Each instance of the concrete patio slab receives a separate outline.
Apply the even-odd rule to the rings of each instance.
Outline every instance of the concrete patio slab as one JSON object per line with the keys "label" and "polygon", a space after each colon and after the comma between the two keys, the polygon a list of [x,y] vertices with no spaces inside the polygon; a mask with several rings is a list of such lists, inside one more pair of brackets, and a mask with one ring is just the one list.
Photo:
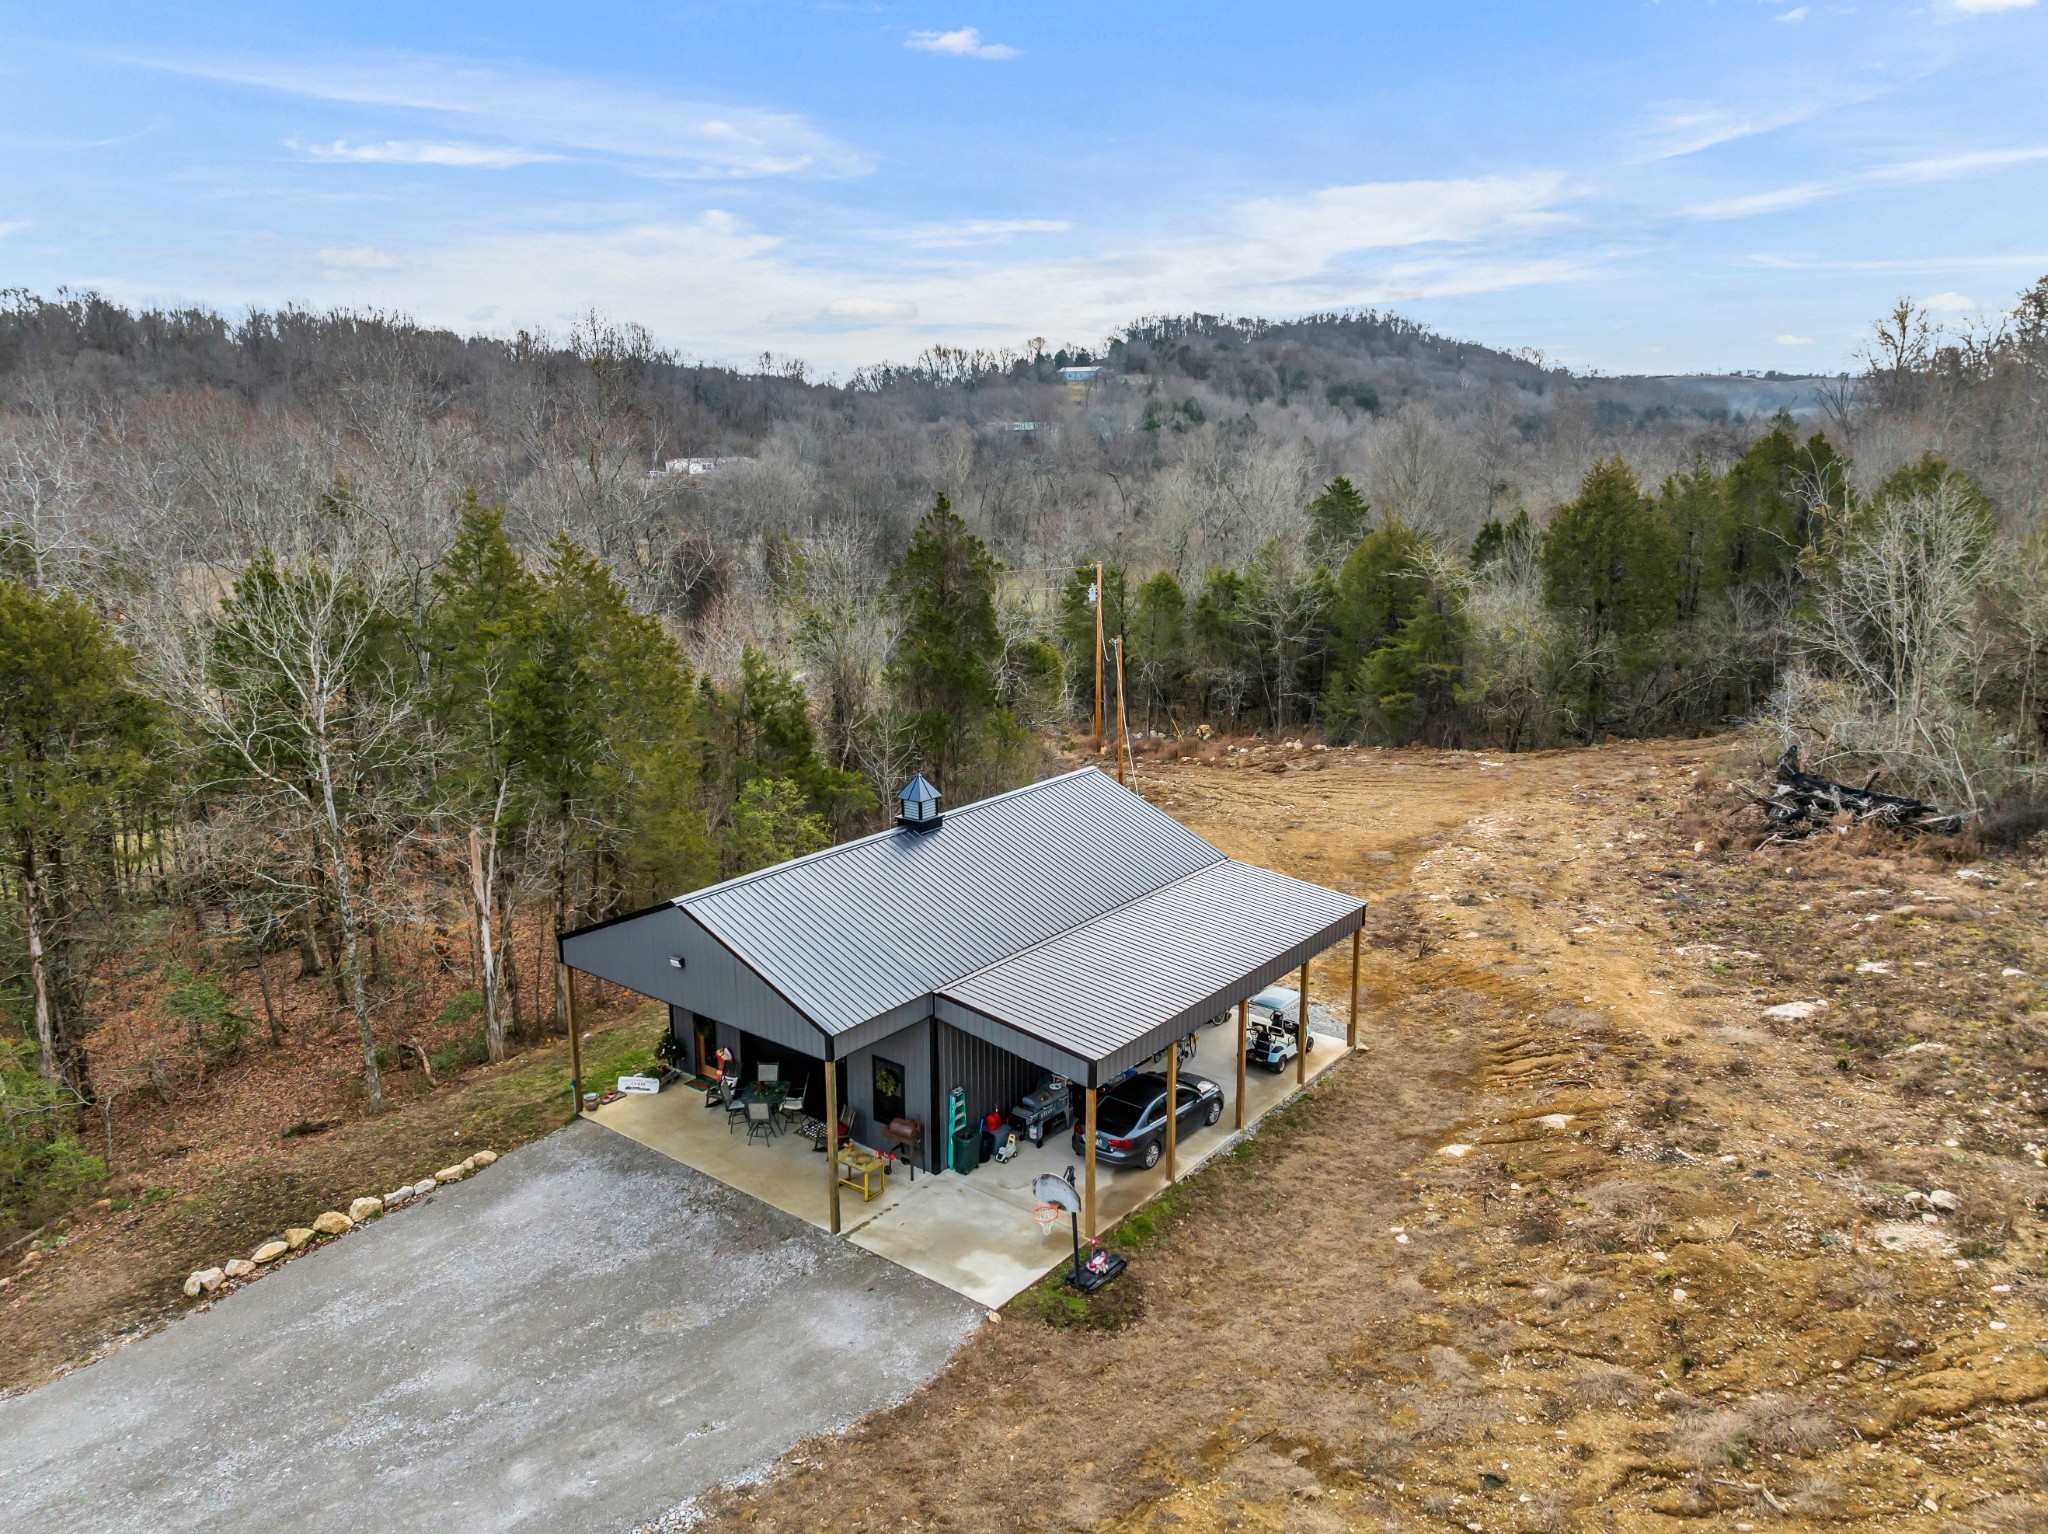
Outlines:
{"label": "concrete patio slab", "polygon": [[[842,1190],[842,1228],[849,1242],[990,1308],[998,1308],[1072,1255],[1071,1233],[1065,1221],[1046,1232],[1032,1219],[1034,1179],[1041,1173],[1081,1175],[1080,1160],[1064,1130],[1039,1147],[1026,1144],[1009,1164],[986,1163],[967,1173],[909,1174],[904,1168],[885,1178],[883,1195],[865,1204],[853,1190]],[[658,1095],[628,1097],[597,1110],[595,1121],[820,1227],[828,1225],[823,1157],[808,1141],[792,1135],[747,1145],[740,1131],[727,1134],[721,1111],[703,1108],[701,1096],[686,1087]],[[1164,1164],[1151,1170],[1098,1168],[1099,1221],[1104,1230],[1165,1190]],[[1246,1076],[1247,1131],[1300,1091],[1292,1066],[1279,1076],[1255,1069]],[[1182,1140],[1177,1156],[1182,1177],[1236,1144],[1240,1138],[1228,1106],[1221,1121]],[[1227,1101],[1236,1090],[1228,1026],[1203,1032],[1203,1051],[1187,1068],[1222,1083]],[[1312,1082],[1344,1056],[1342,1025],[1320,1007],[1311,1006],[1311,1026],[1321,1044],[1308,1055],[1308,1078]]]}

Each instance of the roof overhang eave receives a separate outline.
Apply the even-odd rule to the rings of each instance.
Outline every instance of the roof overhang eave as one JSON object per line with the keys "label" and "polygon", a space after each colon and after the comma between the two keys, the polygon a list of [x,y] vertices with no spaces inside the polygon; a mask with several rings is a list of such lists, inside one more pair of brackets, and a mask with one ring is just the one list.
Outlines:
{"label": "roof overhang eave", "polygon": [[941,991],[934,998],[934,1015],[1037,1063],[1048,1063],[1042,1056],[1006,1040],[1021,1040],[1068,1063],[1070,1077],[1091,1088],[1105,1085],[1136,1065],[1160,1053],[1172,1041],[1254,995],[1362,927],[1366,907],[1362,904],[1205,996],[1148,1025],[1131,1038],[1096,1056],[1046,1039],[1021,1024]]}

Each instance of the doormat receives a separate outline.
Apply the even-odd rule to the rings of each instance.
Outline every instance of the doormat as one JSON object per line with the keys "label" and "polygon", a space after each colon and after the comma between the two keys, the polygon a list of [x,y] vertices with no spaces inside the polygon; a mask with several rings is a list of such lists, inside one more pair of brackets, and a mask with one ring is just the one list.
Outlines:
{"label": "doormat", "polygon": [[699,1075],[686,1078],[681,1084],[701,1092],[706,1091],[716,1084],[715,1079]]}

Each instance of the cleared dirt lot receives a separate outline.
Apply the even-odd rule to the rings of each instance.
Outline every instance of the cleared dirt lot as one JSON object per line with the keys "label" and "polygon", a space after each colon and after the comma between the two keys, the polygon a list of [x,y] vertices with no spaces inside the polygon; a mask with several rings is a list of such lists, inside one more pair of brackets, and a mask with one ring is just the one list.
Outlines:
{"label": "cleared dirt lot", "polygon": [[[1737,841],[1722,746],[1671,742],[1534,756],[1253,750],[1147,767],[1147,794],[1233,854],[1369,896],[1366,1055],[1120,1234],[1134,1271],[1092,1311],[1032,1290],[976,1336],[931,1387],[845,1436],[800,1446],[770,1483],[718,1499],[720,1526],[762,1529],[1515,1529],[1865,1526],[1998,1530],[2048,1527],[2048,1318],[2040,1288],[2048,1178],[2028,1148],[2048,1139],[2042,871],[2014,854],[1940,862],[1912,849],[1829,846],[1759,854]],[[1342,992],[1345,960],[1333,953],[1314,979],[1325,1000]],[[1803,1019],[1764,1015],[1790,1000],[1815,1003]]]}
{"label": "cleared dirt lot", "polygon": [[592,1124],[577,1124],[511,1154],[485,1172],[287,1264],[206,1309],[43,1388],[0,1402],[0,1530],[149,1530],[214,1528],[525,1530],[616,1528],[654,1515],[721,1479],[752,1474],[802,1435],[831,1431],[921,1385],[983,1314],[962,1298]]}

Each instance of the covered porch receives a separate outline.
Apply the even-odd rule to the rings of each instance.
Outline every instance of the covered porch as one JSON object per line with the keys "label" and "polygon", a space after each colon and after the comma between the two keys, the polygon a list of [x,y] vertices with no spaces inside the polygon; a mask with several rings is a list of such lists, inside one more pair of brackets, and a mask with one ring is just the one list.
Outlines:
{"label": "covered porch", "polygon": [[[1034,1145],[1025,1139],[1010,1162],[985,1161],[967,1172],[927,1172],[901,1163],[879,1180],[876,1198],[840,1186],[841,1230],[851,1242],[991,1308],[999,1307],[1071,1256],[1071,1237],[1064,1217],[1049,1230],[1034,1219],[1033,1181],[1040,1173],[1084,1175],[1065,1129]],[[723,1111],[688,1086],[675,1086],[657,1096],[626,1096],[591,1113],[596,1123],[821,1228],[831,1229],[822,1150],[793,1131],[749,1142],[743,1127],[727,1128]],[[1183,1177],[1226,1150],[1344,1057],[1347,1023],[1313,1004],[1309,1021],[1319,1045],[1278,1075],[1252,1068],[1239,1095],[1231,1053],[1236,1040],[1234,1021],[1199,1031],[1197,1052],[1186,1068],[1220,1082],[1230,1102],[1221,1120],[1177,1139],[1174,1176]],[[1172,1181],[1164,1159],[1155,1168],[1102,1169],[1097,1176],[1097,1219],[1105,1230],[1165,1190]]]}

